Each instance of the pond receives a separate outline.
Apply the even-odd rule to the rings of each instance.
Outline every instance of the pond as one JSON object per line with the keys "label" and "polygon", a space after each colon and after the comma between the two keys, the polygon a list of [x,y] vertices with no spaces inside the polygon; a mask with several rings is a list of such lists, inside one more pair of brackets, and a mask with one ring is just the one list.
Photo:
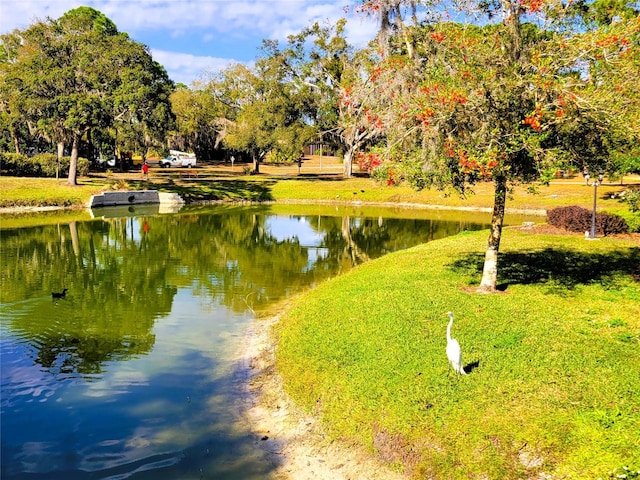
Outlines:
{"label": "pond", "polygon": [[[487,229],[488,215],[343,207],[281,206],[220,206],[182,211],[178,214],[157,215],[154,210],[104,210],[97,219],[0,230],[2,271],[0,345],[1,377],[1,478],[14,479],[256,479],[268,478],[271,466],[265,462],[252,432],[239,410],[237,353],[252,319],[290,296],[381,255],[467,230]],[[53,299],[51,294],[67,288],[65,298]]]}

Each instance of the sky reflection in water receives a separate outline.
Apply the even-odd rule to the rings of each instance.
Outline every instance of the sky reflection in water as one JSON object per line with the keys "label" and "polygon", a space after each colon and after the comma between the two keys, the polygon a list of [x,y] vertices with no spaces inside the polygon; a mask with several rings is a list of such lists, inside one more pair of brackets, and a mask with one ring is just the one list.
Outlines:
{"label": "sky reflection in water", "polygon": [[[454,233],[462,229],[480,229],[487,225],[467,221],[387,218],[383,215],[276,214],[264,207],[210,209],[178,215],[120,218],[0,231],[2,243],[1,339],[0,344],[2,383],[2,479],[137,479],[266,478],[271,470],[255,447],[255,437],[239,415],[236,356],[245,330],[256,313],[317,282],[331,278],[368,259]],[[50,292],[68,288],[67,297],[54,302]]]}

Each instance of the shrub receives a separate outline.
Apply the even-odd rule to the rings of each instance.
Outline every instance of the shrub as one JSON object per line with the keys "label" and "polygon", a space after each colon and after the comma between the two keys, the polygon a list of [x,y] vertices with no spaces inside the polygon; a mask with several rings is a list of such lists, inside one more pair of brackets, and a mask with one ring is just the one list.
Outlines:
{"label": "shrub", "polygon": [[[591,230],[592,222],[592,211],[578,206],[568,206],[566,207],[560,207],[550,210],[547,215],[547,220],[551,225],[571,231],[576,232],[583,232]],[[626,233],[629,229],[625,219],[617,215],[602,212],[596,214],[596,232],[602,235],[607,235],[619,233]]]}
{"label": "shrub", "polygon": [[623,233],[627,233],[629,229],[625,219],[617,215],[604,212],[596,214],[596,225],[598,232],[604,235]]}
{"label": "shrub", "polygon": [[[58,160],[56,154],[46,153],[41,153],[29,158],[25,154],[7,153],[0,153],[1,170],[4,175],[11,176],[40,177],[55,177]],[[77,170],[78,175],[85,176],[89,173],[90,162],[87,158],[78,157]],[[70,157],[63,157],[60,162],[59,176],[64,176],[68,175],[70,161]]]}
{"label": "shrub", "polygon": [[628,210],[617,210],[615,214],[624,219],[628,227],[628,231],[634,233],[640,233],[640,212],[632,212]]}
{"label": "shrub", "polygon": [[625,192],[624,200],[629,206],[631,212],[640,212],[640,189],[632,189],[634,190],[629,190]]}
{"label": "shrub", "polygon": [[384,162],[373,169],[371,176],[376,182],[384,183],[389,186],[394,185],[398,185],[403,181],[404,177],[398,171],[398,165],[390,162]]}
{"label": "shrub", "polygon": [[20,176],[21,173],[28,164],[28,158],[26,155],[18,153],[0,153],[0,168],[3,174],[9,176]]}
{"label": "shrub", "polygon": [[591,226],[591,221],[592,213],[587,209],[577,206],[569,206],[565,207],[558,207],[547,212],[547,220],[551,225],[571,231],[578,232],[583,232],[589,230]]}
{"label": "shrub", "polygon": [[90,162],[87,158],[81,157],[79,157],[77,161],[77,174],[80,176],[87,176],[89,172],[90,168]]}
{"label": "shrub", "polygon": [[[57,155],[49,153],[42,153],[34,155],[30,160],[33,165],[34,176],[51,177],[55,177],[58,164],[58,159]],[[59,175],[61,176],[67,172],[69,164],[68,158],[61,158],[59,169],[60,167]]]}

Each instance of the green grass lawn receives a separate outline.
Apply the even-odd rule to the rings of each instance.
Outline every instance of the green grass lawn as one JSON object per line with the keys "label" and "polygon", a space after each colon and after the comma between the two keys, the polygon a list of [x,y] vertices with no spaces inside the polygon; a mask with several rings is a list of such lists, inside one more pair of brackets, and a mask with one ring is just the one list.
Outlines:
{"label": "green grass lawn", "polygon": [[[588,242],[580,236],[536,236],[507,228],[501,247],[500,280],[506,291],[495,295],[477,295],[469,287],[479,283],[487,232],[463,234],[390,255],[364,265],[301,296],[278,327],[278,368],[293,399],[321,417],[332,437],[367,445],[386,461],[418,478],[609,478],[626,466],[640,470],[640,270],[640,250],[630,242],[609,238]],[[435,205],[442,207],[489,208],[493,202],[492,184],[478,184],[475,194],[464,199],[432,190],[416,192],[405,186],[388,187],[364,178],[342,179],[338,177],[221,176],[202,168],[198,179],[181,179],[176,172],[162,172],[145,183],[135,174],[81,178],[79,187],[66,186],[64,180],[0,177],[0,206],[84,206],[92,194],[106,190],[151,188],[179,193],[189,201],[269,201],[350,202]],[[563,205],[593,206],[593,189],[577,182],[557,181],[533,195],[517,187],[507,202],[507,209],[544,210]],[[445,334],[449,309],[456,315],[453,332],[461,343],[469,375],[457,379],[447,362]],[[625,189],[617,184],[598,188],[598,209],[615,211],[626,207],[611,195]],[[24,219],[11,218],[16,225]]]}
{"label": "green grass lawn", "polygon": [[59,180],[47,178],[0,177],[0,207],[36,207],[43,206],[80,207],[87,203],[92,194],[97,193],[108,188],[104,182],[86,181],[78,186],[70,186],[66,184],[66,180]]}
{"label": "green grass lawn", "polygon": [[[475,186],[473,192],[463,198],[454,193],[431,190],[417,192],[405,185],[389,187],[366,178],[343,179],[338,176],[273,176],[268,174],[255,176],[220,176],[214,169],[199,169],[199,178],[183,179],[178,173],[154,169],[148,182],[142,181],[138,173],[104,175],[80,178],[78,186],[67,186],[65,180],[7,177],[0,177],[0,207],[33,206],[72,206],[81,207],[87,203],[92,195],[106,190],[121,189],[152,189],[179,193],[187,202],[212,201],[273,201],[296,200],[320,202],[355,202],[403,204],[425,204],[447,208],[491,208],[493,204],[493,183],[482,183]],[[507,202],[507,210],[544,211],[558,206],[575,205],[592,208],[593,202],[593,189],[579,182],[558,180],[547,187],[541,185],[535,194],[529,193],[526,186],[515,187]],[[611,196],[629,187],[608,183],[598,189],[598,209],[610,211],[625,210],[627,205]],[[639,179],[634,179],[636,188]]]}
{"label": "green grass lawn", "polygon": [[[506,228],[501,249],[499,279],[505,289],[501,294],[480,295],[467,288],[479,284],[487,232],[464,233],[374,260],[299,297],[276,328],[278,370],[284,378],[286,390],[298,404],[321,418],[331,437],[363,444],[376,451],[383,459],[417,478],[578,478],[583,479],[612,478],[626,466],[640,470],[640,249],[629,242],[611,239],[587,242],[579,236],[534,235]],[[445,357],[447,313],[450,309],[456,315],[452,333],[460,342],[468,375],[456,378]]]}

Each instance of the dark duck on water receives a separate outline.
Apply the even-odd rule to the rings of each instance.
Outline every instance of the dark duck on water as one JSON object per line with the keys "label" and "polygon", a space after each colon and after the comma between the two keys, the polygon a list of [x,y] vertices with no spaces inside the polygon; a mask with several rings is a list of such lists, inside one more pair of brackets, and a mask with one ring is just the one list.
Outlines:
{"label": "dark duck on water", "polygon": [[57,299],[64,298],[66,297],[66,293],[68,290],[69,289],[65,288],[61,291],[63,292],[52,292],[51,294],[53,299]]}

